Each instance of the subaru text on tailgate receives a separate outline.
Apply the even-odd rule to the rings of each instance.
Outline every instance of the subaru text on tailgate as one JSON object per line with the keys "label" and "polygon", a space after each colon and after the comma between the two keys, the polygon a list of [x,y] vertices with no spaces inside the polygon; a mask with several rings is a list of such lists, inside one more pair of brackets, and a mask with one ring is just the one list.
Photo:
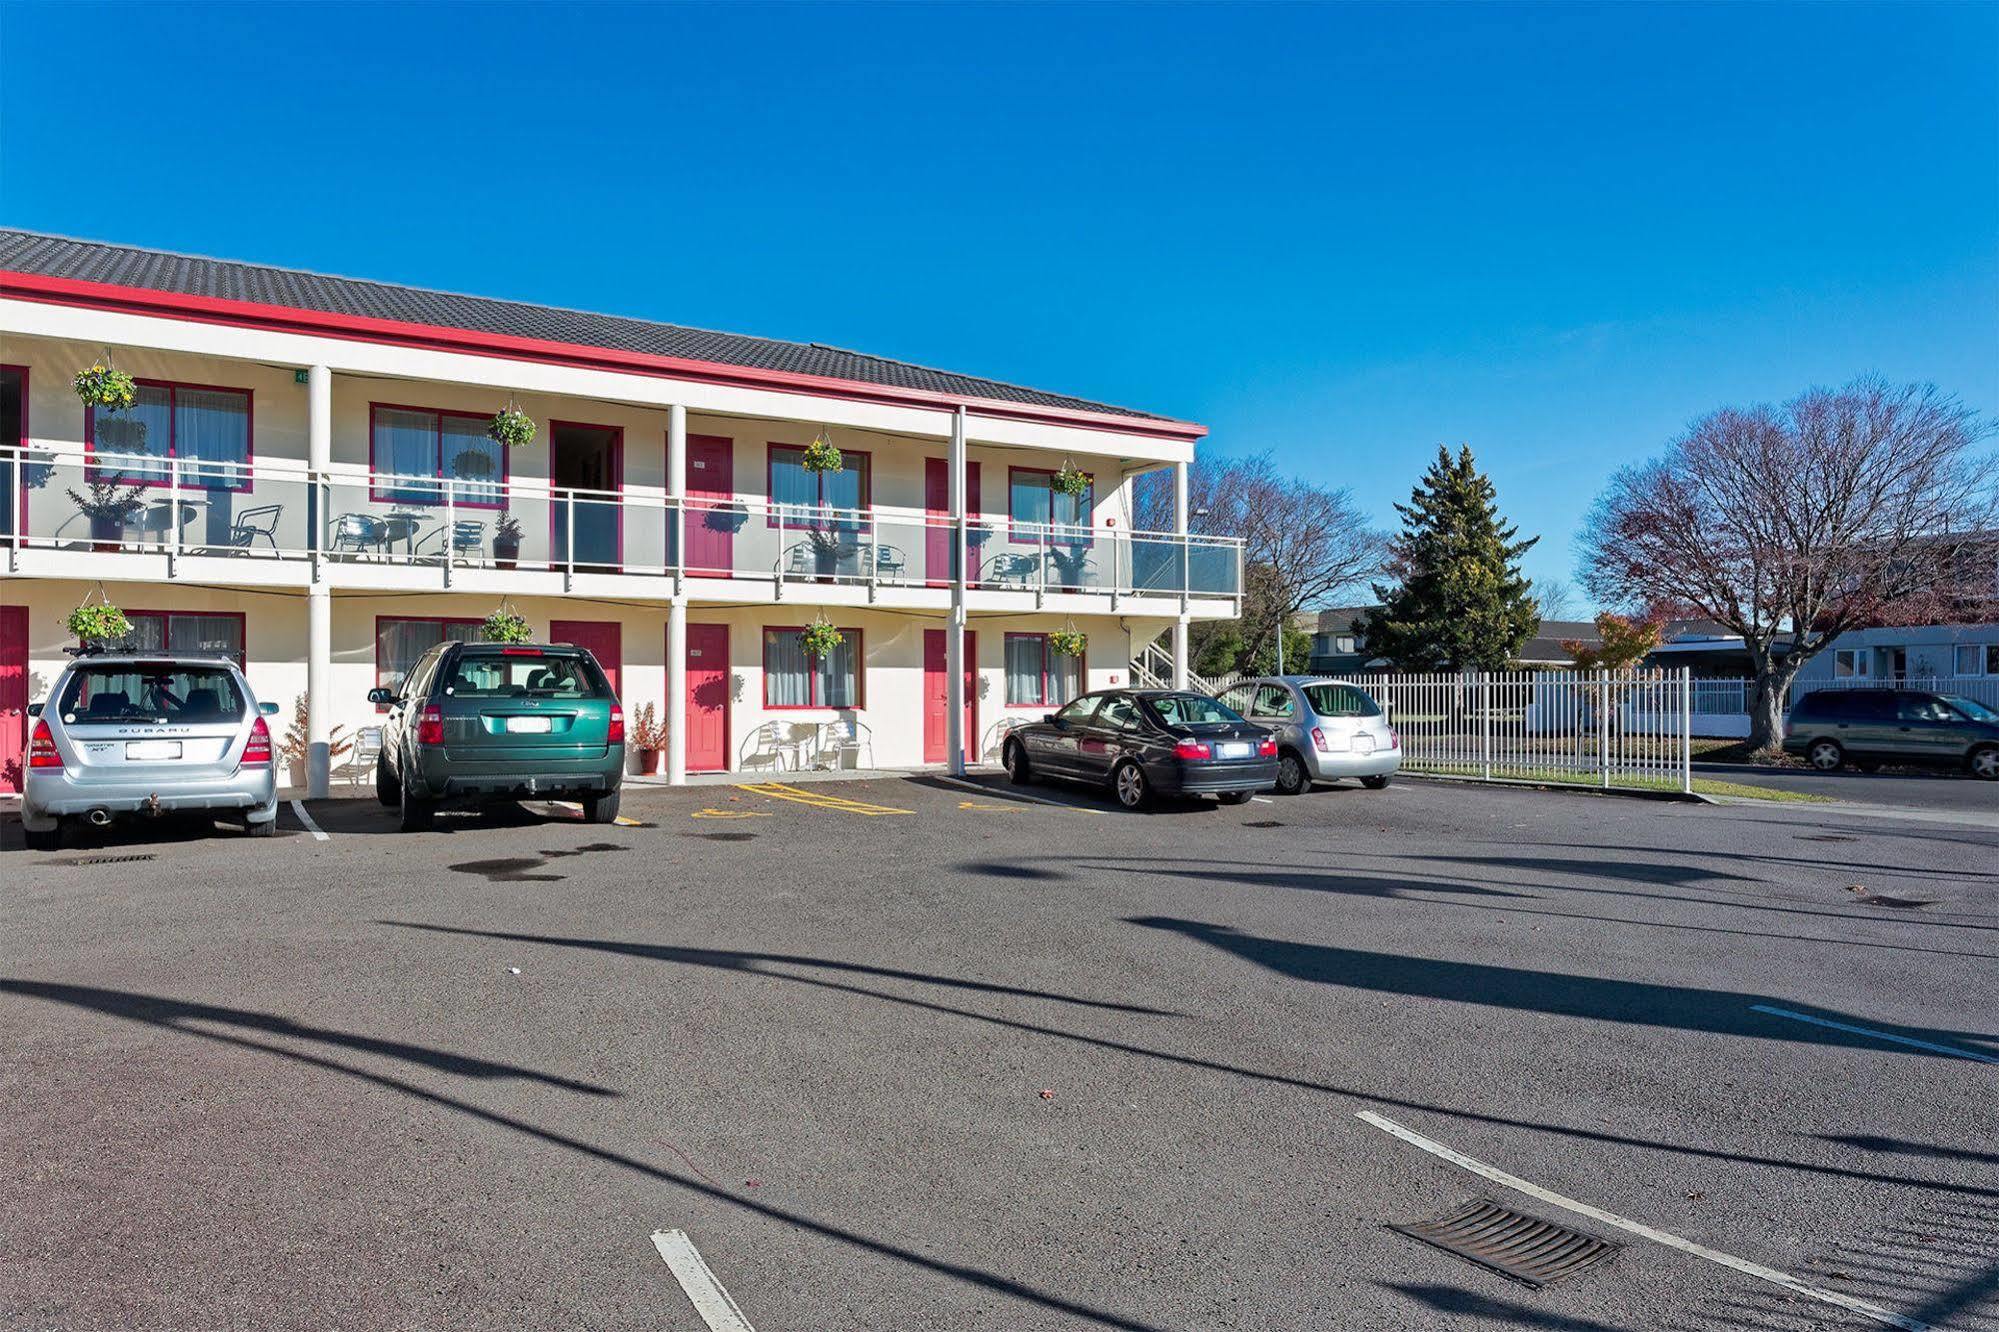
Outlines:
{"label": "subaru text on tailgate", "polygon": [[580,801],[587,822],[610,823],[617,818],[625,759],[624,722],[620,704],[593,655],[570,645],[510,645],[448,642],[431,649],[412,667],[400,691],[378,688],[369,692],[369,701],[390,708],[377,767],[377,793],[383,804],[398,808],[403,831],[427,828],[439,804],[492,802],[528,798]]}

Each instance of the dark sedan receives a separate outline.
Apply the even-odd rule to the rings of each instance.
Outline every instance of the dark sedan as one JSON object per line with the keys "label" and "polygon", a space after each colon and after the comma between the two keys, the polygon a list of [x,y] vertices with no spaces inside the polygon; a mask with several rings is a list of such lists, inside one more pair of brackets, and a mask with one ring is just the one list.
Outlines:
{"label": "dark sedan", "polygon": [[1044,720],[1014,729],[1003,744],[1002,757],[1011,780],[1020,785],[1045,776],[1109,786],[1125,808],[1141,808],[1154,795],[1216,794],[1224,803],[1240,804],[1257,792],[1275,787],[1279,756],[1274,736],[1211,698],[1190,692],[1159,690],[1110,690],[1083,695]]}

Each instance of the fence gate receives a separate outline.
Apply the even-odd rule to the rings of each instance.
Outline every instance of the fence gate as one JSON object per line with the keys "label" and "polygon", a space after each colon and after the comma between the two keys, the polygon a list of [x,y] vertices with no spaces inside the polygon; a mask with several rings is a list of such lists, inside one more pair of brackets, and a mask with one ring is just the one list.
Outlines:
{"label": "fence gate", "polygon": [[1686,667],[1670,671],[1556,671],[1362,675],[1351,678],[1378,696],[1401,739],[1404,770],[1487,780],[1514,780],[1691,792],[1691,678]]}

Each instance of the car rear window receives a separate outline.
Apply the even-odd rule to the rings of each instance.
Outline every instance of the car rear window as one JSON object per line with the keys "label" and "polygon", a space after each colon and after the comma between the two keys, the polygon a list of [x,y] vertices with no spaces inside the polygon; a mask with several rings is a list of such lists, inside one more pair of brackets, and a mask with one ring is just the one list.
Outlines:
{"label": "car rear window", "polygon": [[1381,709],[1374,699],[1361,689],[1347,684],[1324,683],[1304,685],[1304,693],[1314,712],[1322,717],[1370,717],[1380,715]]}
{"label": "car rear window", "polygon": [[441,691],[444,695],[459,698],[531,697],[565,699],[592,699],[609,697],[609,689],[601,672],[592,660],[572,653],[557,654],[518,650],[504,654],[464,654],[459,657]]}
{"label": "car rear window", "polygon": [[72,674],[57,710],[66,724],[110,723],[139,720],[192,724],[238,720],[243,716],[247,703],[232,673],[224,667],[170,662],[121,662],[79,666]]}
{"label": "car rear window", "polygon": [[1143,699],[1146,709],[1167,726],[1241,722],[1243,717],[1213,699],[1190,694],[1153,697]]}

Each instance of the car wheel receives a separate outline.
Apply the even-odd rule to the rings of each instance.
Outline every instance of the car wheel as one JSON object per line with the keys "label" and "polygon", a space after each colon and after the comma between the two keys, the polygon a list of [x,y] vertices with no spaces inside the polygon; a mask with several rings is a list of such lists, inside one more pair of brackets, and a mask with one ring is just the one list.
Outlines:
{"label": "car wheel", "polygon": [[378,800],[384,807],[395,807],[400,804],[401,793],[399,784],[389,766],[387,759],[383,756],[377,758],[375,783]]}
{"label": "car wheel", "polygon": [[261,822],[245,821],[245,835],[251,838],[267,838],[273,836],[276,828],[276,817]]}
{"label": "car wheel", "polygon": [[1842,767],[1845,761],[1844,749],[1836,742],[1828,739],[1812,742],[1807,751],[1807,757],[1812,766],[1818,770],[1828,772],[1835,771]]}
{"label": "car wheel", "polygon": [[1009,739],[1003,747],[1003,764],[1012,783],[1016,785],[1026,785],[1032,782],[1033,778],[1024,746],[1020,741]]}
{"label": "car wheel", "polygon": [[1363,786],[1368,789],[1379,790],[1387,788],[1390,784],[1391,778],[1389,774],[1366,775],[1361,778]]}
{"label": "car wheel", "polygon": [[1113,787],[1119,803],[1127,809],[1137,810],[1146,806],[1150,796],[1149,784],[1143,770],[1137,763],[1128,761],[1119,766],[1113,775]]}
{"label": "car wheel", "polygon": [[1310,785],[1309,775],[1302,759],[1295,752],[1286,749],[1280,755],[1275,789],[1280,794],[1289,796],[1303,793]]}
{"label": "car wheel", "polygon": [[1248,803],[1252,797],[1252,793],[1247,791],[1222,792],[1218,798],[1221,804],[1231,806],[1238,806]]}
{"label": "car wheel", "polygon": [[62,843],[62,826],[59,821],[56,826],[46,829],[23,829],[26,848],[33,851],[60,851]]}
{"label": "car wheel", "polygon": [[581,801],[585,822],[593,824],[614,824],[618,818],[621,801],[621,791],[614,791],[598,796],[587,796]]}
{"label": "car wheel", "polygon": [[399,792],[400,817],[399,822],[400,830],[406,832],[429,830],[433,826],[436,803],[413,796],[407,785],[403,785]]}
{"label": "car wheel", "polygon": [[1968,765],[1972,774],[1981,779],[1999,781],[1999,746],[1986,745],[1975,750],[1969,755]]}

